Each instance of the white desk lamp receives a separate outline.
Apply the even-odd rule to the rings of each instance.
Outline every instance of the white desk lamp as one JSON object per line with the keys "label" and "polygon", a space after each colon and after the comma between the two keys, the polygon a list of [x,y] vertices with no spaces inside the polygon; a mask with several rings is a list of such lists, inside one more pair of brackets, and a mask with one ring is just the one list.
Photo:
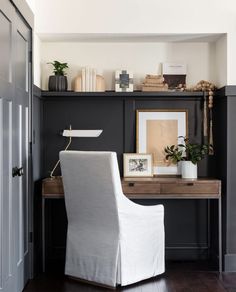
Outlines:
{"label": "white desk lamp", "polygon": [[[62,136],[70,138],[69,139],[69,141],[67,145],[64,150],[67,151],[72,141],[72,137],[99,137],[103,131],[104,130],[72,130],[72,128],[70,124],[70,129],[64,130],[63,131]],[[60,162],[60,160],[58,160],[50,174],[50,177],[53,178],[54,178],[53,174]]]}

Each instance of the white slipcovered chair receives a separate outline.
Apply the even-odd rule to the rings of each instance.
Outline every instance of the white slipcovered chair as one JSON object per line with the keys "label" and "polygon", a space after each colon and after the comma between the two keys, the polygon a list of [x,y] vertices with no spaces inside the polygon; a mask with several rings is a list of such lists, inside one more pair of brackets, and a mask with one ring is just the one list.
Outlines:
{"label": "white slipcovered chair", "polygon": [[137,282],[163,273],[165,269],[164,254],[164,210],[162,205],[148,206],[138,205],[131,201],[123,194],[119,172],[116,153],[111,152],[61,151],[60,157],[68,223],[66,255],[65,274],[74,277],[104,285],[114,287],[119,284],[123,286]]}

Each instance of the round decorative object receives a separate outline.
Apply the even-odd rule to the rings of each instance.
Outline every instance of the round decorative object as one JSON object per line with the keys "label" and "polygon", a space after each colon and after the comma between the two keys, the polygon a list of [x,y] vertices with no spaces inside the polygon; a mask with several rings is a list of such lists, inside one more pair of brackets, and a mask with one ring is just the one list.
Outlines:
{"label": "round decorative object", "polygon": [[68,84],[67,79],[67,77],[63,75],[51,75],[53,76],[49,76],[49,80],[48,87],[49,91],[67,91]]}
{"label": "round decorative object", "polygon": [[[105,84],[104,77],[103,77],[100,75],[96,75],[95,83],[89,91],[94,92],[105,92]],[[86,92],[85,83],[85,79],[84,81],[83,76],[79,75],[74,79],[73,88],[75,92]]]}

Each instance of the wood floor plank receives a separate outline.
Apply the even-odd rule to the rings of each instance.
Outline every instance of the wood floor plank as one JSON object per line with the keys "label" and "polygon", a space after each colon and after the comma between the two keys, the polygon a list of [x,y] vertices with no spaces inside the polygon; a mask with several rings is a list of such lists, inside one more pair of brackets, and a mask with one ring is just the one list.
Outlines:
{"label": "wood floor plank", "polygon": [[30,281],[24,291],[25,292],[102,292],[110,292],[114,291],[125,292],[236,292],[236,273],[225,273],[219,274],[215,269],[211,269],[211,266],[204,262],[180,262],[167,262],[166,268],[166,272],[162,275],[131,285],[124,287],[117,287],[117,290],[112,290],[80,282],[71,278],[64,276],[62,270],[55,271],[55,268],[48,272],[48,274],[42,274]]}
{"label": "wood floor plank", "polygon": [[[115,291],[130,292],[236,292],[236,273],[224,273],[220,276],[218,272],[190,271],[172,270],[174,271],[168,271],[163,275],[125,287],[118,287]],[[55,292],[53,291],[62,292],[103,292],[114,291],[105,288],[93,286],[88,284],[77,281],[61,275],[41,275],[30,281],[24,291],[25,292]]]}

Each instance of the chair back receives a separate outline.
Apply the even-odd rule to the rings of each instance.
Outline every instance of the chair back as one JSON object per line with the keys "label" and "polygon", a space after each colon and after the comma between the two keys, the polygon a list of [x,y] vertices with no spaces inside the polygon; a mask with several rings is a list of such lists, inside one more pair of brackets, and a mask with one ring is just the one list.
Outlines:
{"label": "chair back", "polygon": [[92,232],[99,237],[104,236],[108,237],[116,234],[115,238],[117,238],[119,232],[118,213],[116,195],[121,189],[121,185],[116,153],[112,152],[68,151],[61,151],[60,156],[61,166],[64,190],[67,215],[70,228],[74,226],[75,230],[80,230]]}

